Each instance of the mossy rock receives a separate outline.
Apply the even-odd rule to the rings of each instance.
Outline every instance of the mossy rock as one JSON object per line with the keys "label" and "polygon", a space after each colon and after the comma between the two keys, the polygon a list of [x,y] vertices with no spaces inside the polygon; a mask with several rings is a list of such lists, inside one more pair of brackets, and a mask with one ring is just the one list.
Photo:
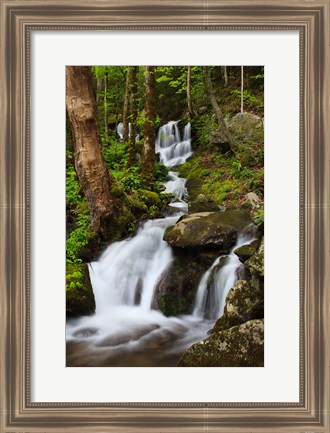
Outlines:
{"label": "mossy rock", "polygon": [[178,364],[179,367],[264,367],[264,320],[252,320],[240,325],[232,327],[223,331],[211,333],[211,336],[195,344],[183,354]]}
{"label": "mossy rock", "polygon": [[246,112],[244,113],[239,113],[232,118],[228,123],[228,128],[233,136],[235,140],[238,144],[245,143],[252,143],[263,142],[264,136],[263,119],[260,117],[251,113]]}
{"label": "mossy rock", "polygon": [[224,313],[220,319],[218,319],[212,331],[212,333],[225,330],[253,319],[260,319],[264,317],[264,297],[263,290],[253,287],[250,282],[242,280],[238,280],[228,294],[226,300],[224,311]]}
{"label": "mossy rock", "polygon": [[190,214],[195,213],[202,212],[215,211],[219,211],[219,207],[218,204],[214,202],[214,201],[203,194],[199,194],[196,199],[196,200],[188,202],[188,206],[189,212]]}
{"label": "mossy rock", "polygon": [[257,253],[253,255],[250,259],[245,262],[245,266],[249,269],[250,273],[254,276],[263,277],[264,275],[264,239],[262,239],[260,246]]}
{"label": "mossy rock", "polygon": [[157,206],[161,204],[161,200],[158,194],[155,192],[149,190],[141,189],[140,191],[142,199],[143,199],[145,203],[149,206],[155,205]]}
{"label": "mossy rock", "polygon": [[235,253],[239,258],[242,263],[243,263],[250,258],[255,254],[256,254],[257,250],[256,246],[252,244],[248,245],[244,245],[234,250]]}
{"label": "mossy rock", "polygon": [[[215,255],[201,254],[181,254],[175,257],[170,267],[163,274],[160,278],[156,286],[152,307],[161,311],[166,316],[176,316],[184,314],[191,314],[193,309],[194,300],[199,283],[205,271],[212,263],[215,259]],[[178,255],[178,250],[174,252]]]}
{"label": "mossy rock", "polygon": [[229,209],[223,212],[201,212],[182,217],[174,226],[166,230],[164,238],[172,247],[200,249],[211,248],[216,249],[220,253],[224,253],[229,252],[230,248],[235,245],[237,234],[252,222],[247,209]]}
{"label": "mossy rock", "polygon": [[68,317],[87,315],[93,314],[95,311],[95,300],[89,274],[88,265],[86,264],[68,264],[66,271],[66,313]]}

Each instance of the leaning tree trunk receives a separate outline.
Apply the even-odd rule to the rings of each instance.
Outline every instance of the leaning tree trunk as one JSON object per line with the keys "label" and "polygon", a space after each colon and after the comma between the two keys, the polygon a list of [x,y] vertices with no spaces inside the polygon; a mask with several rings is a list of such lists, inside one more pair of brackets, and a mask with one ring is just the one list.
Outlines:
{"label": "leaning tree trunk", "polygon": [[221,134],[221,141],[228,144],[232,151],[234,151],[234,142],[230,132],[227,127],[224,120],[222,112],[217,102],[214,92],[211,79],[210,72],[210,68],[206,66],[202,68],[204,68],[204,78],[207,92],[211,102],[213,108],[216,114],[218,122],[218,126],[219,126],[218,130]]}
{"label": "leaning tree trunk", "polygon": [[132,90],[133,68],[134,67],[129,66],[127,70],[126,81],[126,85],[124,102],[123,113],[123,141],[127,142],[129,138],[129,113],[131,96]]}
{"label": "leaning tree trunk", "polygon": [[137,96],[138,89],[137,76],[138,70],[138,66],[134,66],[132,69],[132,74],[130,102],[130,113],[129,118],[131,126],[131,131],[129,137],[129,143],[128,150],[129,156],[128,161],[128,165],[131,166],[134,164],[136,150],[135,147],[135,139],[137,131],[136,123],[137,119],[138,111],[137,113],[138,105]]}
{"label": "leaning tree trunk", "polygon": [[106,238],[111,239],[117,223],[117,218],[122,214],[122,205],[119,197],[114,198],[111,194],[111,187],[114,180],[105,165],[101,152],[101,146],[99,132],[99,127],[96,118],[91,80],[91,72],[90,67],[76,66],[67,66],[66,71],[66,106],[69,119],[72,127],[75,155],[75,167],[80,184],[84,192],[91,217],[91,226],[93,230]]}
{"label": "leaning tree trunk", "polygon": [[144,184],[147,188],[152,188],[154,184],[155,156],[155,124],[156,114],[155,91],[155,66],[146,66],[146,92],[145,113],[144,136],[144,143],[142,153],[142,176]]}
{"label": "leaning tree trunk", "polygon": [[193,109],[191,93],[191,66],[188,66],[187,77],[187,94],[188,110],[190,119],[194,119],[193,118],[195,114]]}

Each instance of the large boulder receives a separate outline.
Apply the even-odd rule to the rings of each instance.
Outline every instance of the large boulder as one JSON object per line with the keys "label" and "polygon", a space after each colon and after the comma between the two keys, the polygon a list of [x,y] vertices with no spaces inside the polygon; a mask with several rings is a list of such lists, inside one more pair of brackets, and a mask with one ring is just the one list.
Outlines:
{"label": "large boulder", "polygon": [[66,313],[67,317],[72,317],[76,316],[89,315],[95,313],[95,300],[90,278],[87,264],[68,264],[66,271]]}
{"label": "large boulder", "polygon": [[231,247],[235,245],[237,234],[252,222],[247,209],[229,209],[223,212],[201,212],[182,217],[174,226],[166,230],[164,238],[172,247],[195,249],[216,249],[218,253],[228,253]]}
{"label": "large boulder", "polygon": [[194,300],[199,283],[206,269],[210,267],[215,258],[215,255],[204,253],[194,254],[187,251],[180,253],[180,251],[176,251],[176,256],[168,269],[161,276],[155,288],[152,308],[160,310],[166,316],[176,316],[184,314],[191,314],[193,309]]}
{"label": "large boulder", "polygon": [[178,364],[179,367],[262,367],[264,364],[264,320],[252,320],[243,324],[218,332],[213,332],[211,336],[195,344],[183,354]]}
{"label": "large boulder", "polygon": [[213,334],[254,319],[260,319],[264,317],[264,292],[259,288],[254,288],[248,281],[242,280],[238,280],[228,294],[226,299],[226,303],[224,313],[216,323],[212,331]]}
{"label": "large boulder", "polygon": [[251,283],[254,287],[258,289],[263,290],[264,284],[264,239],[262,239],[260,246],[256,254],[255,254],[245,262],[245,266],[249,271],[252,276],[252,280]]}
{"label": "large boulder", "polygon": [[216,146],[220,152],[224,154],[232,151],[232,148],[233,144],[228,135],[222,128],[218,128],[217,130],[211,131],[209,139],[211,145]]}
{"label": "large boulder", "polygon": [[264,131],[263,126],[263,119],[257,115],[250,113],[246,112],[244,113],[239,113],[229,120],[227,124],[229,130],[237,143],[250,143],[263,142]]}

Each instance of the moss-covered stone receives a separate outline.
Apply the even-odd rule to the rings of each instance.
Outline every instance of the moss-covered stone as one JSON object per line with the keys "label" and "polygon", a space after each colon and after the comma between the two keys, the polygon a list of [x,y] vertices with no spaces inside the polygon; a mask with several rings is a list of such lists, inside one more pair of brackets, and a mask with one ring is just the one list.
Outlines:
{"label": "moss-covered stone", "polygon": [[252,256],[249,260],[247,260],[245,264],[251,273],[251,274],[259,277],[263,277],[264,275],[264,239],[262,239],[260,246],[257,253]]}
{"label": "moss-covered stone", "polygon": [[66,313],[68,317],[73,316],[89,315],[95,313],[95,301],[87,264],[68,264],[66,271]]}
{"label": "moss-covered stone", "polygon": [[255,254],[257,250],[255,245],[250,245],[245,245],[236,249],[235,248],[235,253],[239,258],[242,263],[243,263]]}
{"label": "moss-covered stone", "polygon": [[163,238],[172,246],[182,248],[216,248],[219,253],[228,252],[233,245],[235,244],[238,232],[240,231],[252,222],[250,218],[249,213],[246,209],[229,209],[223,212],[202,212],[183,217],[176,223],[174,227],[167,229]]}
{"label": "moss-covered stone", "polygon": [[238,280],[229,292],[227,296],[224,313],[220,319],[218,319],[211,333],[219,332],[232,327],[243,323],[253,319],[260,319],[264,317],[264,296],[263,291],[258,288],[254,288],[248,281]]}
{"label": "moss-covered stone", "polygon": [[189,201],[188,203],[189,214],[195,213],[202,212],[216,211],[219,211],[219,205],[216,203],[211,199],[203,194],[199,194],[196,199],[197,200]]}
{"label": "moss-covered stone", "polygon": [[232,327],[223,331],[211,333],[211,336],[195,344],[183,354],[178,364],[179,367],[262,367],[264,364],[264,324],[263,320],[252,320],[240,325]]}
{"label": "moss-covered stone", "polygon": [[192,254],[187,252],[187,254],[180,254],[176,255],[169,269],[165,271],[156,285],[152,308],[158,309],[166,316],[177,316],[183,314],[188,314],[192,313],[195,296],[199,282],[206,269],[211,265],[215,258],[215,255],[203,254]]}
{"label": "moss-covered stone", "polygon": [[234,138],[237,143],[247,143],[256,142],[260,141],[263,142],[264,135],[263,124],[263,119],[260,117],[251,113],[246,112],[244,113],[239,113],[230,120],[229,121],[227,126]]}
{"label": "moss-covered stone", "polygon": [[157,206],[161,204],[161,201],[159,195],[155,192],[149,190],[141,189],[140,192],[140,194],[144,202],[149,206],[155,205]]}

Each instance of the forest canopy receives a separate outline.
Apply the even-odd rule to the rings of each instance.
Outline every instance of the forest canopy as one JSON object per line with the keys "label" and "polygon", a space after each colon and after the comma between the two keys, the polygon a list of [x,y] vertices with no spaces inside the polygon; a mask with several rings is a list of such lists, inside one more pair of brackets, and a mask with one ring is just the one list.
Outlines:
{"label": "forest canopy", "polygon": [[263,132],[249,135],[243,128],[230,126],[238,113],[256,116],[263,118],[263,96],[264,72],[261,66],[209,66],[109,66],[79,67],[67,67],[67,262],[78,263],[91,260],[102,249],[106,242],[120,239],[134,232],[140,221],[161,216],[170,200],[169,194],[164,194],[163,184],[169,169],[159,161],[159,157],[155,152],[155,142],[159,127],[172,120],[179,121],[179,125],[191,124],[194,155],[179,170],[188,180],[189,199],[192,203],[201,194],[218,205],[226,207],[240,204],[247,193],[253,190],[263,201]]}

